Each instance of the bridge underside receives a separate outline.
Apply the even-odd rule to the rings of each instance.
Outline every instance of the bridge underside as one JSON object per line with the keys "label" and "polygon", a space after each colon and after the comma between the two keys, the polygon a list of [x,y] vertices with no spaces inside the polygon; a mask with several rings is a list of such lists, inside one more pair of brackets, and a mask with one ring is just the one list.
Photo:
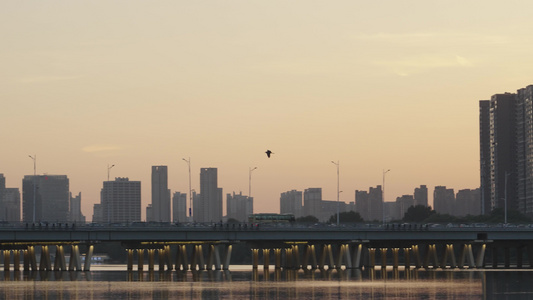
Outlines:
{"label": "bridge underside", "polygon": [[[258,242],[250,243],[252,254],[252,265],[255,270],[261,265],[266,269],[270,268],[291,270],[355,269],[398,267],[421,269],[476,268],[533,268],[533,243],[518,241],[495,242],[490,240],[454,241],[437,243],[423,242],[403,242],[392,247],[388,246],[389,242],[363,241],[316,242]],[[143,270],[147,264],[148,270],[154,270],[157,262],[158,270],[228,270],[230,267],[233,243],[228,241],[224,242],[217,241],[185,242],[131,242],[123,243],[127,257],[127,271],[133,270],[135,260],[138,270]],[[79,244],[69,243],[18,243],[16,244],[2,244],[0,248],[4,271],[14,270],[19,271],[22,265],[24,271],[90,271],[94,246],[89,244],[85,255],[80,255]],[[71,254],[67,265],[66,252]]]}

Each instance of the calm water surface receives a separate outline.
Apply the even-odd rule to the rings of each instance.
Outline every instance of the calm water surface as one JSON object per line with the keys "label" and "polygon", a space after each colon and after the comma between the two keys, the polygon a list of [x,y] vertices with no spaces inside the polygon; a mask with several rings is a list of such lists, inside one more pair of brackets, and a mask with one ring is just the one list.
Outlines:
{"label": "calm water surface", "polygon": [[92,272],[0,272],[0,299],[285,299],[289,298],[302,299],[533,299],[533,271],[521,270],[498,271],[494,270],[479,271],[475,270],[457,271],[394,270],[390,269],[386,272],[366,270],[296,271],[252,271],[250,267],[233,267],[232,271],[177,271],[131,272],[123,271],[126,266],[93,266]]}

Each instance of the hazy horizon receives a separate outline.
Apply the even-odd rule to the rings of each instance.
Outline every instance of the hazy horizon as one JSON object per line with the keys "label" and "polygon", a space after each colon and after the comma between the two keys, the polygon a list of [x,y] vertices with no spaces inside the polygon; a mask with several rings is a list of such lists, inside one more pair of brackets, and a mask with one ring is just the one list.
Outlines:
{"label": "hazy horizon", "polygon": [[[533,4],[525,1],[448,1],[444,2],[406,1],[243,1],[55,1],[10,1],[0,3],[0,65],[0,116],[3,126],[0,137],[3,142],[0,171],[6,178],[6,186],[21,188],[23,175],[33,175],[33,162],[27,155],[37,155],[37,173],[68,175],[72,194],[82,193],[82,212],[90,220],[94,203],[99,203],[102,184],[107,178],[107,165],[115,165],[109,178],[122,177],[142,181],[142,217],[150,200],[151,165],[168,165],[170,190],[188,193],[188,166],[181,158],[191,158],[192,189],[199,189],[199,168],[218,167],[219,185],[226,193],[248,193],[248,168],[257,167],[251,178],[255,212],[279,211],[279,193],[321,186],[324,200],[336,200],[337,185],[336,166],[330,161],[340,161],[340,201],[354,202],[355,191],[382,184],[382,169],[392,169],[386,176],[385,191],[386,202],[410,193],[421,184],[427,185],[430,204],[434,186],[443,185],[457,190],[479,188],[479,101],[498,93],[513,92],[533,83],[529,75],[533,40],[529,39],[533,25],[528,14]],[[267,148],[275,153],[267,159]]]}

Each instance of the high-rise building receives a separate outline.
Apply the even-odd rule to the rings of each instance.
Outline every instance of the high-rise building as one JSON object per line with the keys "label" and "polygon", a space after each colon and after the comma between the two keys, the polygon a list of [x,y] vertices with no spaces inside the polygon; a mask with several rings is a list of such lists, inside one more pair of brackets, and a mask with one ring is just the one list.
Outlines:
{"label": "high-rise building", "polygon": [[481,189],[464,189],[458,191],[456,195],[455,205],[454,210],[454,216],[478,215],[482,214],[481,213]]}
{"label": "high-rise building", "polygon": [[481,181],[481,210],[488,214],[494,208],[507,208],[531,215],[533,214],[533,84],[518,90],[516,94],[512,93],[498,94],[492,96],[490,100],[480,100],[480,141]]}
{"label": "high-rise building", "polygon": [[104,222],[115,222],[122,223],[137,222],[141,221],[141,181],[131,181],[127,178],[115,178],[115,181],[104,181],[102,190],[101,191],[101,201],[103,212]]}
{"label": "high-rise building", "polygon": [[[517,117],[517,107],[516,94],[509,93],[493,95],[488,103],[489,107],[488,114],[486,109],[487,101],[480,101],[480,138],[481,180],[483,191],[482,195],[485,199],[482,204],[486,214],[495,208],[503,208],[505,199],[508,199],[507,205],[509,209],[518,209],[517,188],[517,119],[522,119]],[[490,202],[488,201],[484,191],[488,191]],[[489,182],[490,190],[484,186]],[[487,141],[486,135],[488,131],[489,136]],[[488,157],[488,167],[487,164],[487,155]],[[488,125],[485,123],[488,119]],[[489,207],[487,211],[487,204]]]}
{"label": "high-rise building", "polygon": [[303,200],[304,204],[303,208],[304,214],[303,212],[304,216],[314,216],[318,218],[319,216],[322,198],[322,188],[309,188],[304,190],[304,198]]}
{"label": "high-rise building", "polygon": [[249,215],[253,214],[253,197],[242,195],[242,192],[236,195],[234,191],[233,194],[227,194],[226,203],[227,207],[226,208],[227,216],[227,220],[231,218],[241,222],[247,222]]}
{"label": "high-rise building", "polygon": [[[369,200],[370,208],[369,221],[373,221],[377,220],[382,221],[385,213],[384,214],[383,204],[384,206],[383,199],[382,187],[383,186],[379,185],[374,188],[372,187],[369,188]],[[386,215],[385,216],[386,221],[392,219]]]}
{"label": "high-rise building", "polygon": [[107,222],[106,216],[105,218],[102,204],[100,203],[95,203],[93,207],[93,211],[92,222],[99,223]]}
{"label": "high-rise building", "polygon": [[70,197],[69,188],[69,180],[66,175],[25,175],[23,181],[23,222],[68,222]]}
{"label": "high-rise building", "polygon": [[302,191],[293,190],[281,193],[280,198],[280,214],[294,214],[295,217],[298,218],[303,216],[302,207]]}
{"label": "high-rise building", "polygon": [[397,197],[396,202],[396,206],[397,210],[396,214],[393,219],[399,220],[403,218],[409,207],[414,206],[415,202],[414,196],[412,195],[402,195],[401,197]]}
{"label": "high-rise building", "polygon": [[201,168],[200,175],[200,192],[199,199],[194,204],[194,212],[193,217],[195,222],[218,222],[222,221],[223,212],[223,208],[222,204],[223,200],[222,193],[222,188],[218,188],[218,172],[217,168]]}
{"label": "high-rise building", "polygon": [[454,215],[455,197],[454,190],[446,188],[446,186],[436,186],[434,189],[434,209],[437,213],[442,214],[447,214]]}
{"label": "high-rise building", "polygon": [[20,192],[18,188],[5,188],[3,193],[2,202],[0,202],[0,220],[11,222],[20,222],[21,207],[20,196]]}
{"label": "high-rise building", "polygon": [[152,201],[151,220],[157,222],[170,222],[171,220],[170,190],[168,188],[168,170],[167,166],[152,166],[152,175],[151,179],[152,187]]}
{"label": "high-rise building", "polygon": [[480,208],[481,214],[488,214],[492,211],[491,200],[491,149],[490,112],[491,100],[481,100],[479,109],[480,135],[480,176],[481,198],[481,206]]}
{"label": "high-rise building", "polygon": [[82,214],[81,209],[81,191],[79,194],[74,197],[72,197],[72,193],[70,193],[70,210],[69,217],[71,222],[74,222],[85,223],[85,216]]}
{"label": "high-rise building", "polygon": [[414,193],[414,205],[421,205],[427,207],[428,205],[428,190],[426,185],[420,185],[420,187],[419,188],[415,188]]}
{"label": "high-rise building", "polygon": [[517,91],[516,118],[517,116],[516,124],[517,132],[516,136],[517,140],[517,166],[516,170],[517,180],[517,198],[519,211],[529,214],[533,214],[533,84]]}
{"label": "high-rise building", "polygon": [[364,220],[371,220],[370,217],[370,207],[369,196],[367,191],[362,191],[356,190],[355,193],[355,206],[356,210]]}
{"label": "high-rise building", "polygon": [[172,201],[172,208],[173,222],[186,222],[187,220],[187,194],[185,193],[176,192],[173,194]]}

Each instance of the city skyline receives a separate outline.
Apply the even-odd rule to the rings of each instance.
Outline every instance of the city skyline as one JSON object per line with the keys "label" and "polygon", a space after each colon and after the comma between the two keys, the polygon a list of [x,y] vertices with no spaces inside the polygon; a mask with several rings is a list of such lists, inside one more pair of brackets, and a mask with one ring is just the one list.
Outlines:
{"label": "city skyline", "polygon": [[[446,186],[456,191],[480,187],[479,140],[479,101],[499,93],[512,92],[533,82],[529,73],[533,43],[529,37],[533,25],[528,15],[533,3],[489,1],[428,3],[419,1],[391,1],[377,2],[339,1],[334,4],[308,1],[273,1],[256,3],[232,0],[217,3],[203,2],[120,3],[100,1],[63,3],[52,0],[44,2],[0,2],[0,37],[4,43],[0,53],[0,116],[2,120],[0,170],[6,177],[6,186],[22,189],[22,177],[33,174],[32,156],[36,155],[37,174],[68,174],[71,193],[83,192],[82,211],[89,218],[100,197],[100,187],[107,178],[125,177],[142,182],[142,219],[150,199],[150,167],[156,165],[168,165],[168,189],[189,195],[188,165],[181,159],[190,157],[192,189],[200,191],[199,169],[211,167],[218,168],[219,185],[227,193],[248,192],[250,169],[257,167],[251,175],[255,212],[277,212],[281,192],[321,187],[323,199],[337,200],[337,169],[330,161],[340,162],[340,200],[347,203],[355,200],[355,191],[382,184],[383,170],[392,170],[386,174],[385,200],[391,202],[422,184],[433,190],[435,186]],[[276,154],[269,158],[264,154],[268,148]]]}

